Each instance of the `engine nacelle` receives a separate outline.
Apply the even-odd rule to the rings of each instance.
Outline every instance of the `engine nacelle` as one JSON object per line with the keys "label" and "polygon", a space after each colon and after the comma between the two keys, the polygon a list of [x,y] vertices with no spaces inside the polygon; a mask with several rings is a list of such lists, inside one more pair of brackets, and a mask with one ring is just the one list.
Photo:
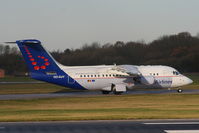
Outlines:
{"label": "engine nacelle", "polygon": [[154,77],[150,76],[142,76],[140,79],[140,83],[146,85],[150,85],[154,84],[155,81]]}

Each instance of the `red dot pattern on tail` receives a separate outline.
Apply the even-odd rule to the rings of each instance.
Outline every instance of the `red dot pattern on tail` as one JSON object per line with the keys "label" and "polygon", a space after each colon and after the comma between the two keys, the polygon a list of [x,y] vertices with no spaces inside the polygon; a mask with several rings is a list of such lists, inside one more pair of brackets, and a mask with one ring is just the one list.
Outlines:
{"label": "red dot pattern on tail", "polygon": [[25,47],[24,45],[24,48],[26,52],[27,56],[28,54],[29,60],[30,60],[32,65],[33,65],[35,71],[36,69],[37,71],[41,69],[44,70],[48,68],[46,67],[50,65],[50,63],[48,61],[50,60],[44,57],[45,56],[40,56],[40,55],[36,57],[43,60],[44,62],[45,63],[40,65],[42,66],[38,65],[38,63],[35,58],[33,58],[32,54],[26,45]]}

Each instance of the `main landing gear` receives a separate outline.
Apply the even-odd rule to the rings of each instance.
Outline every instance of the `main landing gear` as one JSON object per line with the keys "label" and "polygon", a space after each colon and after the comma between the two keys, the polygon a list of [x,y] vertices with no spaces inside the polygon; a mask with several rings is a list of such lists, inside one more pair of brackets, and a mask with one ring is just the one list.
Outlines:
{"label": "main landing gear", "polygon": [[[119,86],[117,87],[121,90],[117,90],[116,87],[116,86],[117,85],[113,84],[110,86],[111,87],[106,90],[102,90],[102,94],[106,95],[112,92],[113,92],[113,94],[117,95],[121,95],[122,93],[126,91],[126,87],[125,90],[122,91],[121,88],[121,86]],[[122,87],[123,87],[123,86],[122,85]]]}
{"label": "main landing gear", "polygon": [[101,91],[103,92],[101,93],[106,95],[110,93],[112,91]]}
{"label": "main landing gear", "polygon": [[124,92],[119,92],[115,91],[113,93],[116,95],[120,95]]}
{"label": "main landing gear", "polygon": [[[110,94],[111,91],[102,91],[102,94],[106,95]],[[120,95],[124,92],[120,92],[114,91],[112,92],[116,95]]]}

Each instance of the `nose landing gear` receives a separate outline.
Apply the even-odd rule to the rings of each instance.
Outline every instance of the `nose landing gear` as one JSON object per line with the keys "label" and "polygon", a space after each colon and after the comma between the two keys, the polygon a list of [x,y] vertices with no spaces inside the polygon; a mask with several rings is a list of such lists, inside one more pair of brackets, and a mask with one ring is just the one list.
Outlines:
{"label": "nose landing gear", "polygon": [[184,91],[182,89],[178,89],[177,91],[178,93],[182,93]]}

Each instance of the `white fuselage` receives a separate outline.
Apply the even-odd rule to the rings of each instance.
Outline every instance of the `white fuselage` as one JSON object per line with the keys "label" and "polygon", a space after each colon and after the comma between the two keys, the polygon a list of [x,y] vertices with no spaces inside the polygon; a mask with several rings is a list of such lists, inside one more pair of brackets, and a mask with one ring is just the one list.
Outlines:
{"label": "white fuselage", "polygon": [[128,89],[139,88],[168,88],[184,86],[193,82],[192,80],[181,74],[175,69],[171,67],[165,66],[133,66],[136,67],[140,71],[141,75],[145,77],[149,76],[154,78],[155,82],[152,84],[147,84],[149,85],[136,83],[133,76],[132,77],[121,73],[116,73],[111,70],[114,66],[115,65],[104,65],[100,66],[84,66],[70,67],[60,66],[61,69],[69,75],[72,79],[73,80],[69,79],[68,80],[67,82],[72,84],[77,81],[80,85],[89,90],[102,90],[107,87],[112,85],[113,84],[121,84],[125,85]]}

